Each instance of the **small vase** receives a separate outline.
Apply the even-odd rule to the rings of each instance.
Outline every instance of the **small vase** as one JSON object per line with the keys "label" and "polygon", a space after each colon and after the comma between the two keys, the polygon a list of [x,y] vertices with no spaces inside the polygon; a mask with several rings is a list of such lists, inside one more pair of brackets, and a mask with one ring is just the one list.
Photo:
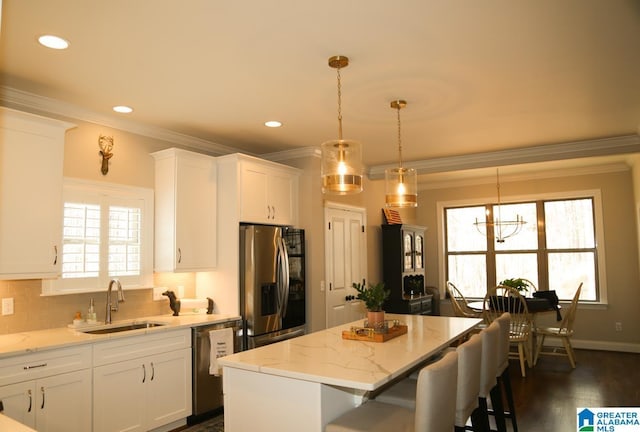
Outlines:
{"label": "small vase", "polygon": [[368,326],[375,329],[384,327],[385,316],[385,312],[383,311],[369,311],[368,310],[367,315]]}

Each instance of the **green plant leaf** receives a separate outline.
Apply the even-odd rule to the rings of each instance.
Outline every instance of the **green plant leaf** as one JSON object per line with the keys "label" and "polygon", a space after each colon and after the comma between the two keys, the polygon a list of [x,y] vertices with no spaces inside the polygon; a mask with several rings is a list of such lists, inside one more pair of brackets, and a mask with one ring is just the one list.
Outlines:
{"label": "green plant leaf", "polygon": [[382,311],[383,304],[390,294],[390,290],[385,289],[383,281],[374,285],[370,283],[368,287],[366,287],[359,283],[353,283],[353,287],[358,293],[357,298],[365,302],[366,309],[373,312],[376,311]]}

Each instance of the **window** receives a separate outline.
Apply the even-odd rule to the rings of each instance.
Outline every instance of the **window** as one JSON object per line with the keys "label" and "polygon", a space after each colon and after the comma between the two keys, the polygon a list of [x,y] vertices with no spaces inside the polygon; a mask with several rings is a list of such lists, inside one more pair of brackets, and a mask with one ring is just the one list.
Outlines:
{"label": "window", "polygon": [[61,278],[43,284],[43,294],[57,294],[106,290],[109,281],[114,278],[118,278],[124,287],[131,288],[152,286],[153,216],[153,190],[125,186],[65,179],[63,195],[64,199],[63,216]]}
{"label": "window", "polygon": [[[442,206],[444,227],[445,271],[446,279],[455,283],[465,296],[473,298],[483,298],[488,288],[507,278],[525,278],[531,280],[539,290],[555,290],[561,300],[571,300],[579,284],[584,283],[580,301],[602,303],[606,301],[605,291],[600,285],[598,275],[601,262],[596,244],[602,248],[602,242],[597,241],[596,216],[599,212],[599,193],[591,192],[578,197],[539,199],[502,205],[500,209],[494,204],[478,205]],[[490,228],[485,231],[477,229],[473,222],[482,219],[501,214],[502,220],[514,220],[518,214],[527,222],[519,233],[503,242],[497,242]]]}

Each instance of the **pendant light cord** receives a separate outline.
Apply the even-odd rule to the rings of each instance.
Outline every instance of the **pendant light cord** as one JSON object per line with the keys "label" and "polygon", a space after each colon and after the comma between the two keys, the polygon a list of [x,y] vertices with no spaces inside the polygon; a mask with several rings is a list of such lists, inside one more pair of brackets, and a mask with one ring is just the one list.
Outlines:
{"label": "pendant light cord", "polygon": [[399,164],[399,168],[402,169],[403,162],[402,155],[401,133],[401,126],[400,113],[401,105],[399,104],[398,103],[397,112],[398,135],[398,142]]}
{"label": "pendant light cord", "polygon": [[338,135],[339,141],[342,141],[343,136],[342,123],[341,100],[341,80],[340,69],[341,69],[338,65],[337,70],[337,84],[338,106]]}

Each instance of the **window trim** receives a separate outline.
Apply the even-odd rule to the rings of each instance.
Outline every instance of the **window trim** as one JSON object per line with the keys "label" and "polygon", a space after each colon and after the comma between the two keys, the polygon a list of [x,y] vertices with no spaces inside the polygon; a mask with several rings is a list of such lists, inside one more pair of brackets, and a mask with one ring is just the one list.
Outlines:
{"label": "window trim", "polygon": [[[604,227],[601,189],[589,189],[585,190],[575,190],[534,194],[528,194],[501,196],[501,204],[510,204],[527,201],[574,199],[584,197],[593,199],[594,210],[595,237],[597,253],[597,274],[599,286],[599,301],[581,302],[581,305],[608,305],[608,295],[606,269],[606,250],[604,238]],[[436,201],[437,217],[437,236],[439,283],[441,287],[446,287],[446,282],[445,230],[444,209],[450,207],[481,206],[495,201],[495,197],[480,197],[447,201]],[[445,289],[441,288],[441,297],[444,298]]]}
{"label": "window trim", "polygon": [[[63,181],[63,200],[60,212],[64,212],[64,204],[67,200],[66,197],[69,193],[93,196],[101,195],[110,197],[115,201],[123,199],[135,199],[143,201],[142,212],[141,252],[140,274],[136,283],[127,282],[128,276],[122,279],[124,289],[144,289],[153,287],[154,222],[154,193],[153,189],[118,184],[65,177]],[[100,274],[94,287],[76,288],[65,287],[61,274],[61,263],[57,279],[47,279],[42,281],[42,296],[74,294],[106,291],[108,281],[104,281],[110,277]],[[63,228],[61,225],[59,235],[61,243],[63,236]]]}

